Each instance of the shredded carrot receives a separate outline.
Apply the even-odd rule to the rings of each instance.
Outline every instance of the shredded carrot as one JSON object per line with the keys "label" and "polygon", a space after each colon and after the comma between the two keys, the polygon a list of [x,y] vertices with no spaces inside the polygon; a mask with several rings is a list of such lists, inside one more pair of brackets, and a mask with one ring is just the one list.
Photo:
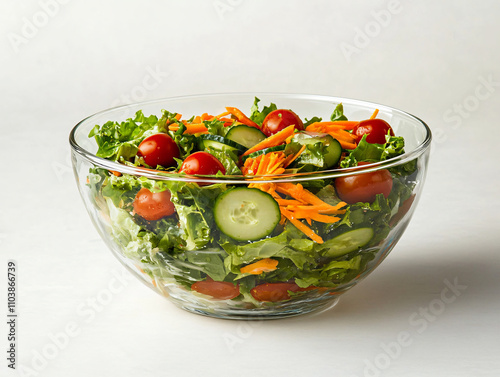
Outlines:
{"label": "shredded carrot", "polygon": [[294,161],[299,157],[306,148],[305,144],[304,146],[303,144],[302,146],[298,152],[294,155],[291,155],[286,158],[284,165],[284,167],[287,167]]}
{"label": "shredded carrot", "polygon": [[226,110],[231,114],[236,117],[239,122],[248,126],[253,127],[260,129],[260,127],[243,113],[242,111],[237,108],[233,107],[226,107]]}
{"label": "shredded carrot", "polygon": [[295,218],[295,216],[285,208],[281,207],[280,209],[282,214],[295,226],[301,231],[314,241],[320,244],[324,242],[322,238],[315,233],[308,227],[299,220]]}
{"label": "shredded carrot", "polygon": [[293,138],[294,135],[292,133],[292,135],[288,137],[285,141],[286,144],[289,144]]}
{"label": "shredded carrot", "polygon": [[297,199],[301,199],[310,204],[317,205],[324,205],[328,206],[328,204],[323,201],[306,189],[305,190],[301,184],[284,183],[280,183],[277,187],[277,191],[284,193]]}
{"label": "shredded carrot", "polygon": [[264,175],[267,173],[267,169],[269,162],[269,157],[266,155],[261,155],[259,166],[257,170],[257,175]]}
{"label": "shredded carrot", "polygon": [[[191,134],[204,133],[208,132],[208,131],[204,123],[185,123],[186,129],[183,134]],[[173,131],[177,131],[179,128],[179,126],[175,124],[176,125],[171,125],[169,126],[169,130]]]}
{"label": "shredded carrot", "polygon": [[258,275],[263,273],[264,272],[268,272],[273,271],[277,269],[278,261],[270,258],[265,258],[246,266],[241,268],[240,271],[242,273],[248,273],[254,275]]}
{"label": "shredded carrot", "polygon": [[[330,134],[333,138],[337,139],[343,148],[348,149],[352,149],[356,148],[356,137],[346,130],[348,126],[346,122],[350,122],[352,121],[338,121],[334,122],[317,122],[310,125],[305,130],[309,132],[314,132],[325,133]],[[345,122],[337,126],[336,122]],[[357,124],[358,122],[352,122]]]}
{"label": "shredded carrot", "polygon": [[207,113],[203,113],[201,116],[201,121],[209,121],[214,119],[214,116],[210,115]]}
{"label": "shredded carrot", "polygon": [[228,111],[227,111],[225,112],[224,112],[216,116],[215,117],[215,118],[220,119],[223,117],[227,117],[225,116],[232,114]]}
{"label": "shredded carrot", "polygon": [[351,130],[360,122],[356,121],[335,121],[335,123],[339,125],[343,125],[345,130]]}
{"label": "shredded carrot", "polygon": [[192,124],[193,123],[197,124],[202,123],[202,119],[201,116],[196,116],[196,118],[195,116],[193,120]]}
{"label": "shredded carrot", "polygon": [[292,199],[278,199],[277,201],[280,206],[300,206],[304,205],[304,203],[298,200]]}
{"label": "shredded carrot", "polygon": [[377,114],[378,116],[379,109],[375,109],[374,113],[373,113],[369,119],[373,119],[376,118]]}
{"label": "shredded carrot", "polygon": [[280,145],[285,142],[286,139],[294,133],[295,129],[294,125],[290,125],[284,129],[279,132],[268,137],[251,148],[246,151],[243,155],[244,156],[248,155],[252,153],[263,149]]}
{"label": "shredded carrot", "polygon": [[330,128],[330,129],[334,128],[338,130],[351,130],[360,122],[356,121],[333,121],[331,122],[317,122],[313,123],[308,126],[307,125],[306,131],[313,132],[325,132],[322,130],[326,127]]}
{"label": "shredded carrot", "polygon": [[[320,214],[328,215],[337,214],[343,214],[347,211],[340,209],[336,209],[337,206],[330,207],[313,205],[305,205],[301,204],[296,206],[297,210],[312,210]],[[343,202],[340,203],[343,206],[347,205]]]}
{"label": "shredded carrot", "polygon": [[[293,213],[296,218],[301,219],[311,219],[319,222],[326,223],[334,223],[340,220],[340,218],[332,216],[329,216],[317,213],[316,211],[304,210],[293,210]],[[292,208],[287,207],[287,209],[293,209],[293,205]]]}
{"label": "shredded carrot", "polygon": [[180,120],[182,118],[182,114],[179,114],[179,113],[175,115],[175,119]]}
{"label": "shredded carrot", "polygon": [[120,172],[110,170],[111,173],[116,176],[119,177],[122,175]]}

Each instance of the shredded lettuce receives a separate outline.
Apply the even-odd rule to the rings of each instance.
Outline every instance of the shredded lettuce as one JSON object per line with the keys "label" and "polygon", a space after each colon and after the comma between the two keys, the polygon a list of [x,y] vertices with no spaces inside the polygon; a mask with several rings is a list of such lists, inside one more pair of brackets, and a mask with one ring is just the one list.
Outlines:
{"label": "shredded lettuce", "polygon": [[238,157],[233,151],[229,150],[222,151],[209,147],[204,150],[211,154],[219,160],[223,165],[227,175],[241,175],[242,173],[240,169],[237,164],[238,162]]}
{"label": "shredded lettuce", "polygon": [[345,168],[357,166],[358,162],[362,161],[373,162],[378,162],[386,160],[390,158],[396,157],[404,153],[404,140],[402,137],[390,136],[386,137],[387,142],[384,144],[380,144],[370,143],[366,141],[367,134],[364,134],[357,147],[350,152],[340,163],[340,168]]}
{"label": "shredded lettuce", "polygon": [[337,121],[348,120],[346,116],[345,117],[342,103],[339,103],[334,110],[330,118],[331,121]]}
{"label": "shredded lettuce", "polygon": [[138,151],[137,147],[144,138],[147,131],[151,131],[155,127],[158,122],[158,118],[153,115],[147,117],[139,110],[133,119],[131,118],[119,123],[111,121],[106,122],[103,126],[96,125],[89,134],[89,137],[94,137],[98,146],[97,156],[115,161],[123,160],[128,161],[134,157]]}
{"label": "shredded lettuce", "polygon": [[258,104],[261,100],[259,98],[255,97],[254,103],[251,109],[250,119],[256,123],[261,126],[266,116],[270,113],[275,110],[277,110],[277,106],[273,103],[272,103],[268,106],[264,106],[264,108],[260,112]]}

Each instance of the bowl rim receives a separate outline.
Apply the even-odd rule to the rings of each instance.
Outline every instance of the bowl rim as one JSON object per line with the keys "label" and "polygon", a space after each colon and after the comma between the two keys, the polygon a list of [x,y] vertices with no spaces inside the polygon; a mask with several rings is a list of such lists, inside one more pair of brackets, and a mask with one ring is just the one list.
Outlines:
{"label": "bowl rim", "polygon": [[[219,93],[196,94],[167,97],[144,101],[108,108],[95,113],[79,121],[72,129],[69,136],[69,142],[73,151],[92,164],[105,169],[125,174],[157,180],[195,182],[237,184],[250,182],[254,183],[285,182],[294,182],[333,178],[371,172],[398,166],[415,159],[426,151],[430,146],[432,138],[431,130],[423,120],[409,113],[399,109],[374,102],[343,97],[325,95],[281,92],[223,92]],[[130,166],[99,157],[82,147],[76,140],[75,136],[80,126],[92,119],[107,113],[134,108],[138,111],[140,107],[169,101],[184,100],[195,100],[200,98],[219,97],[225,96],[249,96],[253,97],[266,96],[272,96],[325,102],[330,101],[334,103],[348,103],[355,106],[375,107],[380,110],[401,114],[411,118],[422,126],[425,131],[425,139],[411,151],[384,161],[363,165],[363,167],[340,168],[313,172],[291,173],[275,175],[256,176],[230,175],[213,177],[215,176],[186,175],[182,173],[169,173],[162,171]]]}

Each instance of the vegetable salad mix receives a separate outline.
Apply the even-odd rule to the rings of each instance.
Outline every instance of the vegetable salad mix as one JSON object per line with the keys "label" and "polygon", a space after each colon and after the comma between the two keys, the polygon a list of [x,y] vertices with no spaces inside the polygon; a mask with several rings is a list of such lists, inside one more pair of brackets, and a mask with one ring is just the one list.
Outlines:
{"label": "vegetable salad mix", "polygon": [[[122,248],[122,253],[135,264],[161,289],[172,287],[228,305],[256,307],[312,294],[326,294],[347,285],[362,274],[368,264],[380,259],[382,242],[410,207],[414,196],[412,179],[417,169],[415,160],[398,167],[348,176],[297,181],[272,178],[301,173],[315,174],[322,171],[356,167],[389,159],[404,153],[404,139],[396,135],[388,123],[377,117],[377,111],[367,120],[347,120],[341,104],[333,105],[330,119],[302,119],[292,110],[280,109],[273,103],[260,109],[257,97],[248,115],[233,107],[218,115],[200,114],[185,120],[180,114],[164,110],[160,118],[138,112],[133,119],[96,126],[88,136],[95,138],[98,146],[97,156],[130,166],[154,170],[166,179],[156,180],[93,167],[88,176],[88,185],[95,205],[107,216],[113,237]],[[227,176],[239,176],[243,184],[225,183]],[[219,178],[214,184],[199,176]]]}

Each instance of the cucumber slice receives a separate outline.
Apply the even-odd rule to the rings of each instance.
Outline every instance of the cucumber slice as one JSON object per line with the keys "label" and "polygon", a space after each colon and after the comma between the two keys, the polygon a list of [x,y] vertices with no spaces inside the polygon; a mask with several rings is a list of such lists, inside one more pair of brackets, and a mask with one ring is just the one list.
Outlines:
{"label": "cucumber slice", "polygon": [[247,158],[254,158],[271,152],[284,151],[286,147],[285,145],[278,145],[278,146],[266,148],[263,149],[249,154],[249,155],[242,157],[242,161],[244,162]]}
{"label": "cucumber slice", "polygon": [[252,241],[261,239],[272,233],[282,217],[281,216],[278,204],[271,195],[255,188],[240,187],[226,191],[217,197],[214,207],[214,218],[217,226],[223,233],[232,238],[239,241]]}
{"label": "cucumber slice", "polygon": [[374,236],[374,232],[372,228],[367,227],[353,230],[346,232],[334,238],[327,241],[322,245],[327,249],[324,253],[324,257],[339,257],[349,253],[358,249],[366,245]]}
{"label": "cucumber slice", "polygon": [[292,140],[303,145],[314,144],[319,142],[323,143],[326,147],[326,152],[324,155],[326,167],[325,165],[326,170],[337,165],[339,161],[341,156],[342,150],[341,144],[329,134],[313,133],[304,132],[300,132],[293,136]]}
{"label": "cucumber slice", "polygon": [[244,153],[247,149],[246,147],[233,141],[218,135],[207,134],[203,134],[198,137],[198,145],[201,150],[204,150],[209,147],[220,151],[231,150],[238,154]]}
{"label": "cucumber slice", "polygon": [[266,138],[265,134],[258,129],[254,127],[250,127],[245,125],[238,125],[231,128],[226,135],[226,138],[244,146],[247,148],[251,148]]}

